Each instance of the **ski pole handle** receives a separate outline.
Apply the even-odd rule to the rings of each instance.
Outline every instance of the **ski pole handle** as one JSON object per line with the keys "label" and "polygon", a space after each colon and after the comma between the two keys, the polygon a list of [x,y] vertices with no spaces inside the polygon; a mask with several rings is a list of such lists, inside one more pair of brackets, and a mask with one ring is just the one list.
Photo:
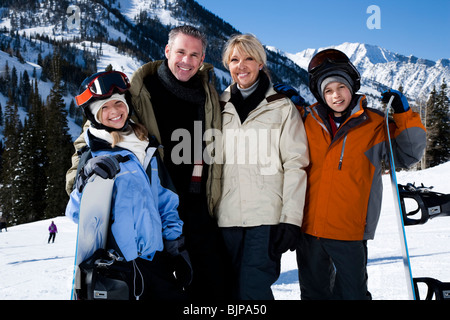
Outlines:
{"label": "ski pole handle", "polygon": [[391,105],[394,99],[394,95],[392,95],[389,100],[388,104],[387,105],[387,109],[388,111],[391,107]]}

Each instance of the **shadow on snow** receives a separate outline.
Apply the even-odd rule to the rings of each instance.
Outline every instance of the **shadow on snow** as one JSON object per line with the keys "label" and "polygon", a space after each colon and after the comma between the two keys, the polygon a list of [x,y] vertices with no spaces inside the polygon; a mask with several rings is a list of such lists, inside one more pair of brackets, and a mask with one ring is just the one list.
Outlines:
{"label": "shadow on snow", "polygon": [[33,262],[43,261],[54,260],[60,259],[73,258],[73,256],[69,256],[63,257],[55,256],[57,257],[53,257],[38,259],[34,259],[18,261],[7,263],[10,265],[16,265],[24,263]]}

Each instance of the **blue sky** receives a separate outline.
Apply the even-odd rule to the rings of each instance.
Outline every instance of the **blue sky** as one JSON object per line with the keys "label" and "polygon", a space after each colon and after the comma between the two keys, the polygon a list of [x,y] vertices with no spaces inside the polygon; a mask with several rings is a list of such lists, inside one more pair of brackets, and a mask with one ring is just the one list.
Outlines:
{"label": "blue sky", "polygon": [[[317,48],[340,44],[346,42],[356,42],[377,45],[389,50],[408,56],[410,55],[435,61],[441,58],[450,59],[450,0],[303,0],[196,0],[199,4],[231,24],[242,33],[253,33],[260,39],[263,44],[273,46],[290,53],[295,53],[308,48]],[[367,13],[367,8],[372,5],[376,5],[380,10],[380,29],[368,29],[367,20],[372,16],[374,12]]]}

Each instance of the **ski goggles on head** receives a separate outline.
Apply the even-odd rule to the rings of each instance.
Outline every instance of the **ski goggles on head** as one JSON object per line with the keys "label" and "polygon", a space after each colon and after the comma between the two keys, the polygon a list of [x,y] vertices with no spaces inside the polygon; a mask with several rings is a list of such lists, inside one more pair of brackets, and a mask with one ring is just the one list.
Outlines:
{"label": "ski goggles on head", "polygon": [[342,52],[334,49],[327,49],[318,53],[313,57],[308,66],[308,73],[313,73],[326,62],[329,62],[335,64],[346,64],[349,62],[349,58]]}
{"label": "ski goggles on head", "polygon": [[123,93],[130,88],[130,82],[128,78],[124,73],[117,71],[110,71],[108,72],[103,72],[99,74],[92,76],[92,80],[87,79],[88,83],[87,83],[86,88],[82,93],[75,97],[76,102],[78,106],[80,106],[86,103],[92,98],[105,98],[111,96],[116,89],[119,93]]}

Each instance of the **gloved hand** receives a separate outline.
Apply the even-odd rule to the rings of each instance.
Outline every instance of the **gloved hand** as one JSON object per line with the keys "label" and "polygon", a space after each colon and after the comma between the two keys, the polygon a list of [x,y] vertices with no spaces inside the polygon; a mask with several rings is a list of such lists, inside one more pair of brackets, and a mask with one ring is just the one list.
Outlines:
{"label": "gloved hand", "polygon": [[385,91],[381,94],[382,96],[382,100],[380,100],[384,103],[388,103],[390,99],[391,96],[394,96],[394,98],[391,105],[394,110],[395,113],[402,113],[409,110],[409,104],[405,96],[399,91],[391,89]]}
{"label": "gloved hand", "polygon": [[272,258],[280,256],[288,250],[294,251],[297,247],[297,246],[301,231],[300,227],[296,225],[285,223],[281,223],[272,227],[273,231],[271,239],[271,247],[270,254]]}
{"label": "gloved hand", "polygon": [[288,85],[279,83],[280,84],[274,84],[273,87],[276,92],[283,94],[290,98],[293,103],[297,106],[301,106],[302,107],[308,105],[305,101],[300,95],[297,90],[292,87]]}
{"label": "gloved hand", "polygon": [[120,168],[119,161],[115,157],[106,155],[104,156],[99,156],[89,159],[79,173],[76,180],[76,186],[77,190],[81,193],[89,178],[94,174],[96,174],[101,177],[105,179],[110,179],[115,178],[116,174],[120,172]]}
{"label": "gloved hand", "polygon": [[184,243],[185,241],[183,236],[182,236],[174,240],[168,240],[164,239],[164,251],[173,259],[174,263],[175,275],[177,279],[183,287],[189,286],[192,281],[193,273],[191,262],[187,251]]}

